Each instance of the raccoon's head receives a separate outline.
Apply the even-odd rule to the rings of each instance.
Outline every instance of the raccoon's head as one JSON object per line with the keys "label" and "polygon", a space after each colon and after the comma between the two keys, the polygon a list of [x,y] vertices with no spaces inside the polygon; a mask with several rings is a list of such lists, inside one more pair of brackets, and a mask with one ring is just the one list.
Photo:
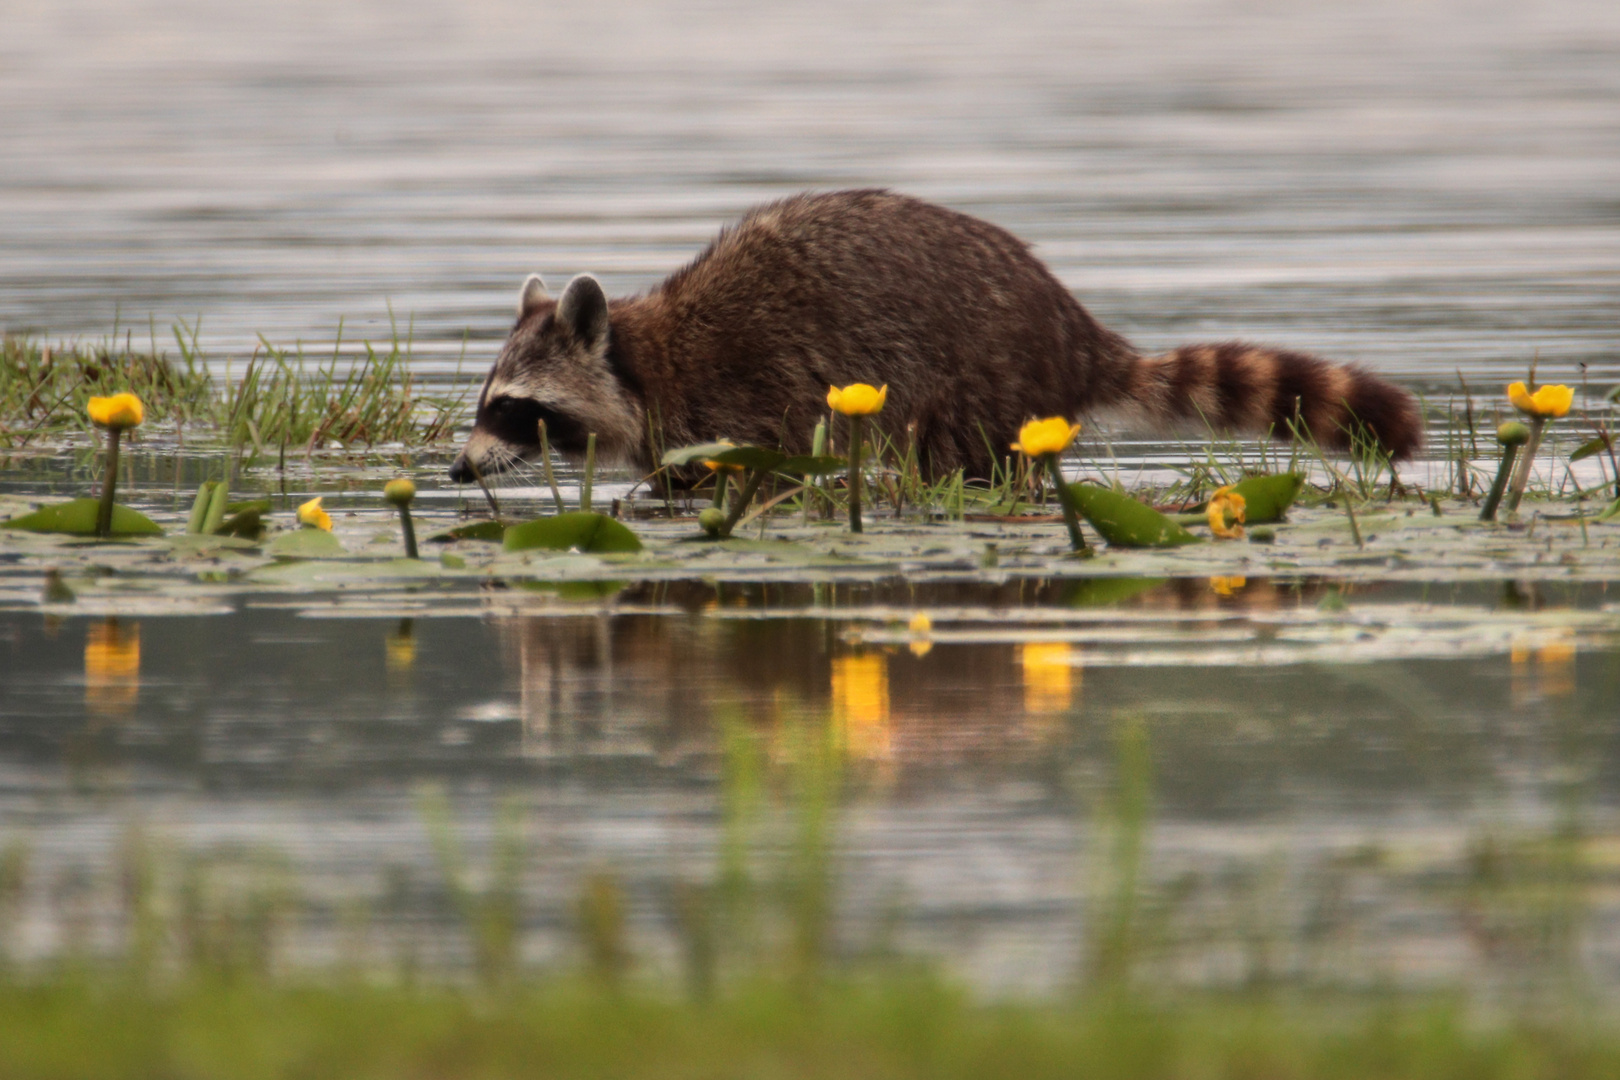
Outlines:
{"label": "raccoon's head", "polygon": [[449,471],[451,479],[460,483],[489,477],[539,456],[539,423],[544,420],[549,445],[572,457],[584,454],[588,433],[596,433],[598,457],[607,460],[632,458],[641,442],[642,420],[614,351],[608,301],[598,281],[587,274],[572,279],[558,299],[550,296],[538,274],[528,278],[521,290],[517,323],[481,389],[472,433]]}

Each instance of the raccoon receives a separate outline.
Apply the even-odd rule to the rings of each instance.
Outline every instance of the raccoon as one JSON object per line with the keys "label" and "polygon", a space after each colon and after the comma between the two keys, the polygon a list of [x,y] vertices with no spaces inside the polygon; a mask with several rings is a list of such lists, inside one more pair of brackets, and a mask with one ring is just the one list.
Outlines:
{"label": "raccoon", "polygon": [[609,300],[593,276],[575,276],[555,299],[537,275],[524,282],[515,326],[479,392],[474,428],[449,473],[459,483],[490,476],[539,454],[538,424],[544,420],[551,445],[577,456],[595,432],[599,454],[651,472],[660,449],[720,438],[805,450],[830,387],[859,382],[890,387],[879,424],[896,440],[910,440],[928,474],[986,476],[1028,419],[1041,416],[1083,417],[1101,408],[1128,408],[1159,428],[1192,425],[1286,437],[1303,429],[1327,446],[1345,450],[1365,435],[1396,460],[1408,458],[1422,442],[1422,420],[1412,395],[1367,372],[1297,352],[1235,342],[1184,346],[1150,358],[1096,321],[1020,240],[994,224],[885,189],[800,195],[756,208],[724,231],[692,262],[643,295]]}

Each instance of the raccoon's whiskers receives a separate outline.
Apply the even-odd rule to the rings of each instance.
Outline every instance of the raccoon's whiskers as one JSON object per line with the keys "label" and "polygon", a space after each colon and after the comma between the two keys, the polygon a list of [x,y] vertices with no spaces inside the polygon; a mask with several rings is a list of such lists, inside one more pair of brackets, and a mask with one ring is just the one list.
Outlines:
{"label": "raccoon's whiskers", "polygon": [[501,514],[498,502],[480,472],[475,462],[469,457],[466,461],[467,466],[472,473],[473,477],[485,496],[491,508],[493,515],[497,521],[501,519]]}

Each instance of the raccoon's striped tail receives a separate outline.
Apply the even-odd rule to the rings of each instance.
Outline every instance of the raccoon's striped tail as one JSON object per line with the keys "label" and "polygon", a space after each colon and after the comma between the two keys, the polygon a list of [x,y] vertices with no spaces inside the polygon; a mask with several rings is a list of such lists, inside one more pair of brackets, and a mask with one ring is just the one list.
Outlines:
{"label": "raccoon's striped tail", "polygon": [[1293,435],[1310,436],[1326,447],[1348,450],[1374,443],[1394,460],[1408,459],[1422,444],[1422,416],[1413,395],[1358,367],[1333,364],[1308,354],[1234,342],[1184,346],[1158,357],[1139,359],[1132,373],[1127,400],[1145,410],[1149,417],[1166,424],[1198,423],[1285,439]]}

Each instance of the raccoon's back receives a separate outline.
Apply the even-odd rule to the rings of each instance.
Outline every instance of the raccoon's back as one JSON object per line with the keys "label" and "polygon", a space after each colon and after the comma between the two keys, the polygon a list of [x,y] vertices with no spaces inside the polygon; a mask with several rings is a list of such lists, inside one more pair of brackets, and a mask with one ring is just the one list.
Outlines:
{"label": "raccoon's back", "polygon": [[623,308],[626,337],[642,343],[636,375],[664,446],[724,437],[806,449],[829,386],[861,382],[890,387],[880,424],[892,438],[915,444],[925,469],[938,476],[959,467],[984,476],[1012,443],[1022,422],[1036,416],[1080,416],[1095,406],[1130,406],[1150,421],[1194,420],[1216,427],[1278,435],[1309,431],[1328,445],[1349,446],[1356,431],[1367,430],[1396,457],[1407,456],[1421,442],[1421,417],[1410,394],[1369,373],[1293,352],[1244,345],[1188,346],[1151,361],[1096,321],[1020,240],[993,224],[929,203],[877,189],[799,196],[755,209],[651,293]]}
{"label": "raccoon's back", "polygon": [[1095,323],[1021,241],[995,225],[918,200],[876,190],[800,196],[758,208],[721,234],[701,255],[646,298],[659,308],[664,340],[662,369],[645,380],[669,441],[725,436],[803,446],[821,410],[828,386],[860,382],[890,386],[883,422],[897,438],[910,425],[932,469],[945,470],[986,457],[986,441],[1003,449],[1032,410],[1072,414],[1086,408],[1091,380],[1076,362],[1101,356],[1122,367],[1132,355],[1128,344]]}

